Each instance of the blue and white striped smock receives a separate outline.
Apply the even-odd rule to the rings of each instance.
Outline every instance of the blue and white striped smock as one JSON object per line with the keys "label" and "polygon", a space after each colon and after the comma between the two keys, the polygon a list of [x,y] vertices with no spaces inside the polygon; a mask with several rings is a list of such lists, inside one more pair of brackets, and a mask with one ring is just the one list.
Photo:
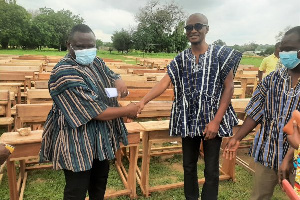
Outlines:
{"label": "blue and white striped smock", "polygon": [[93,160],[96,159],[102,160],[115,158],[115,153],[120,146],[118,143],[122,141],[127,146],[127,131],[121,118],[106,121],[92,120],[101,113],[108,107],[117,107],[118,103],[116,98],[108,98],[105,92],[104,88],[114,87],[114,81],[120,77],[110,70],[101,59],[95,58],[93,62],[90,66],[82,66],[78,64],[68,55],[57,64],[52,71],[49,83],[49,88],[50,94],[54,102],[45,124],[44,129],[40,154],[41,161],[52,161],[54,169],[64,169],[71,170],[75,172],[88,170],[91,169]]}
{"label": "blue and white striped smock", "polygon": [[[198,64],[196,62],[196,58],[192,53],[191,49],[186,49],[177,56],[174,59],[168,66],[168,74],[170,77],[174,87],[174,94],[175,98],[172,107],[170,123],[170,136],[176,136],[187,137],[202,136],[206,125],[213,119],[219,107],[219,104],[225,80],[231,69],[235,73],[239,64],[242,54],[237,51],[224,46],[210,45],[205,53],[205,54],[200,55]],[[237,118],[232,106],[230,105],[227,110],[220,125],[218,135],[221,137],[227,137],[232,136],[232,126],[236,125],[238,122]]]}
{"label": "blue and white striped smock", "polygon": [[249,103],[246,108],[246,114],[257,122],[261,124],[261,128],[256,135],[250,152],[254,159],[256,161],[270,168],[277,170],[285,156],[289,148],[289,145],[286,134],[282,130],[291,117],[294,110],[300,110],[300,80],[295,87],[292,87],[290,78],[286,68],[280,68],[280,69],[270,73],[262,81],[257,87]]}

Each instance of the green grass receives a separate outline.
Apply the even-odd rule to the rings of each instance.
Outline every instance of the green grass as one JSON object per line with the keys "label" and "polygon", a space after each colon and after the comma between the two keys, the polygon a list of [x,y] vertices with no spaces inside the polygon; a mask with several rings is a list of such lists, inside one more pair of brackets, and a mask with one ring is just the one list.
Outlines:
{"label": "green grass", "polygon": [[[178,54],[174,53],[145,53],[138,51],[129,52],[128,54],[124,54],[114,51],[111,52],[107,51],[101,50],[97,52],[97,55],[102,58],[117,59],[124,61],[126,60],[127,63],[134,63],[134,60],[130,61],[128,60],[131,60],[125,57],[126,56],[132,56],[144,58],[162,58],[171,59],[173,58]],[[58,56],[62,56],[66,55],[66,51],[46,50],[20,50],[16,49],[2,50],[0,48],[0,54],[22,55],[26,54],[33,55],[41,55]],[[243,57],[240,64],[247,65],[253,65],[257,67],[259,67],[263,57],[259,57],[243,56]]]}
{"label": "green grass", "polygon": [[[64,176],[62,171],[46,170],[37,170],[28,172],[28,178],[24,196],[24,200],[57,200],[63,198],[64,180]],[[150,164],[150,185],[153,186],[162,184],[175,183],[183,180],[182,159],[182,155],[175,155],[166,158],[162,157],[152,157]],[[229,180],[220,182],[219,195],[219,200],[238,200],[249,199],[251,194],[252,182],[253,176],[243,168],[239,166],[236,166],[236,182]],[[176,189],[159,192],[155,192],[150,195],[152,196],[148,198],[144,198],[138,185],[137,186],[138,199],[144,200],[148,199],[159,200],[180,200],[184,199],[183,187]],[[111,163],[111,168],[108,181],[108,191],[116,191],[124,188],[115,167],[113,163]],[[9,200],[8,184],[6,172],[4,172],[4,178],[0,186],[0,200]],[[277,185],[272,200],[287,200],[284,194]],[[203,177],[204,162],[200,158],[198,165],[198,173],[199,179]],[[129,200],[130,198],[126,196],[122,196],[114,199],[121,200]],[[128,161],[124,160],[125,167],[128,167]],[[142,163],[139,159],[139,165]],[[200,186],[200,192],[202,187]]]}
{"label": "green grass", "polygon": [[243,56],[241,61],[240,64],[245,65],[254,65],[255,67],[259,67],[264,57],[257,57],[247,56]]}

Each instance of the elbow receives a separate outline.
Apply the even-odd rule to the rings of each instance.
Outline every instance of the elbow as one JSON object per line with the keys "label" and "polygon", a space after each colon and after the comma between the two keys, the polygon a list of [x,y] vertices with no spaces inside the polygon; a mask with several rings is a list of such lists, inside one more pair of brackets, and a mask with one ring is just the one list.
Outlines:
{"label": "elbow", "polygon": [[230,97],[232,97],[234,93],[234,84],[232,84],[228,85],[225,89],[225,93],[230,95]]}

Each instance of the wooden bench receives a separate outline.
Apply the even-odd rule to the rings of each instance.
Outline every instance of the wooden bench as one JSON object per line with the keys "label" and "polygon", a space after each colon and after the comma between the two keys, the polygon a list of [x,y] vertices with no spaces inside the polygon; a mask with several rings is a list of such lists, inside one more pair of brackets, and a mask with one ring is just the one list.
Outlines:
{"label": "wooden bench", "polygon": [[[152,89],[128,89],[129,93],[130,94],[126,97],[118,100],[127,101],[139,101]],[[173,100],[174,96],[174,94],[173,89],[166,89],[160,96],[154,99],[154,101],[169,101]]]}
{"label": "wooden bench", "polygon": [[34,84],[35,89],[48,89],[48,81],[35,81]]}
{"label": "wooden bench", "polygon": [[48,89],[29,89],[27,92],[27,103],[30,104],[49,103],[51,103],[53,102]]}
{"label": "wooden bench", "polygon": [[[15,148],[14,152],[11,154],[7,160],[7,170],[10,193],[10,200],[16,200],[23,199],[24,192],[28,176],[28,171],[30,170],[41,169],[42,164],[39,168],[35,167],[27,167],[25,161],[25,160],[35,158],[39,153],[41,145],[42,135],[42,130],[37,130],[35,131],[31,131],[31,134],[27,136],[21,136],[16,132],[11,132],[3,133],[0,138],[0,142],[9,144],[14,146]],[[130,154],[129,161],[129,168],[127,173],[121,161],[121,151],[119,150],[116,154],[116,164],[117,170],[126,189],[121,190],[111,193],[106,193],[104,198],[111,198],[116,197],[122,195],[128,195],[132,198],[136,198],[136,175],[138,152],[138,148],[140,137],[140,131],[144,129],[137,123],[131,123],[129,124],[125,124],[129,134],[128,137],[129,144],[128,146]],[[18,180],[17,179],[16,167],[15,162],[20,161],[20,172]],[[48,165],[43,168],[49,168]]]}
{"label": "wooden bench", "polygon": [[[138,182],[140,185],[143,194],[148,198],[151,192],[166,190],[181,187],[183,187],[184,182],[181,182],[170,184],[155,186],[150,187],[149,182],[149,169],[151,153],[151,143],[157,141],[181,141],[181,137],[169,137],[169,120],[164,120],[162,121],[158,121],[140,122],[140,123],[144,129],[143,133],[142,142],[143,150],[142,163],[141,170],[138,169]],[[223,159],[222,167],[220,169],[221,174],[219,178],[221,180],[235,179],[235,159],[231,160]],[[205,180],[204,178],[198,180],[199,184],[203,184]],[[227,140],[224,138],[223,142]]]}
{"label": "wooden bench", "polygon": [[[137,167],[138,151],[140,140],[140,132],[143,131],[143,127],[138,123],[137,122],[134,122],[130,123],[125,123],[126,128],[128,132],[128,139],[129,145],[125,147],[129,149],[129,166],[128,173],[126,170],[122,162],[122,149],[119,149],[116,154],[116,160],[115,162],[117,170],[125,187],[125,189],[110,193],[105,193],[105,199],[113,198],[118,196],[125,195],[129,195],[131,199],[132,198],[136,198],[137,197],[136,190],[136,175]],[[124,145],[121,145],[121,148],[124,148]]]}
{"label": "wooden bench", "polygon": [[48,115],[48,114],[52,107],[52,103],[48,103],[44,104],[17,104],[16,107],[15,127],[15,129],[16,129],[24,127],[24,123],[28,124],[26,125],[40,124],[44,124]]}
{"label": "wooden bench", "polygon": [[6,65],[1,65],[0,68],[0,72],[3,71],[33,71],[40,72],[42,71],[42,67],[39,65],[24,66],[23,64],[22,66],[20,65],[21,66],[17,65],[12,66]]}
{"label": "wooden bench", "polygon": [[12,125],[14,121],[14,120],[11,116],[11,105],[10,92],[7,90],[0,90],[0,115],[3,117],[0,117],[0,125],[2,126],[6,126],[8,127],[8,131],[11,131]]}
{"label": "wooden bench", "polygon": [[4,73],[0,72],[0,81],[3,83],[21,83],[24,88],[24,92],[26,92],[28,86],[29,90],[31,87],[31,78],[33,77],[27,77],[23,74],[17,73]]}
{"label": "wooden bench", "polygon": [[[149,118],[166,117],[170,117],[171,110],[173,102],[174,101],[149,101],[151,102],[147,103],[141,113],[142,114],[139,114],[137,118]],[[122,106],[126,106],[132,102],[136,102],[134,101],[119,101],[119,104]]]}
{"label": "wooden bench", "polygon": [[[0,90],[7,90],[14,93],[16,95],[17,99],[17,101],[16,101],[19,105],[21,102],[21,88],[22,84],[20,83],[0,83]],[[14,101],[15,100],[15,96],[13,99],[10,100]]]}
{"label": "wooden bench", "polygon": [[49,72],[41,72],[43,73],[38,73],[37,76],[37,80],[49,80],[50,78],[51,73]]}

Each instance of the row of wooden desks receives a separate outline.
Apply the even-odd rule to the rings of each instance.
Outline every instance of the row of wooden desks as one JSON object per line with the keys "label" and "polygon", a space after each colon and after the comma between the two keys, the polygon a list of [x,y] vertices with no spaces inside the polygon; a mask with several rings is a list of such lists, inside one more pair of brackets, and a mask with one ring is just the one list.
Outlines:
{"label": "row of wooden desks", "polygon": [[[10,193],[10,200],[16,200],[23,199],[24,192],[27,178],[27,172],[25,164],[25,160],[36,158],[39,152],[41,146],[42,134],[42,130],[35,131],[31,131],[31,134],[27,136],[21,136],[16,132],[11,132],[3,133],[0,138],[0,142],[13,145],[15,148],[14,152],[11,154],[7,160],[7,170]],[[136,198],[136,173],[138,154],[138,150],[140,139],[140,133],[143,129],[140,124],[136,122],[128,123],[125,124],[129,134],[128,135],[130,157],[129,158],[129,169],[127,173],[121,161],[121,149],[116,154],[116,163],[117,169],[120,175],[125,188],[124,190],[106,194],[106,198],[110,198],[122,195],[128,195],[132,198]],[[16,165],[16,161],[20,161],[20,172],[17,180]]]}
{"label": "row of wooden desks", "polygon": [[[149,184],[149,171],[151,152],[151,144],[154,142],[161,141],[165,142],[170,141],[181,141],[181,137],[169,137],[169,120],[162,120],[164,121],[134,122],[125,124],[129,133],[128,137],[129,143],[129,169],[127,173],[121,161],[122,150],[118,151],[116,155],[116,163],[117,169],[120,175],[125,188],[124,190],[115,192],[110,194],[106,194],[106,198],[115,197],[121,195],[128,195],[132,198],[136,198],[136,179],[137,179],[144,195],[148,197],[151,192],[175,188],[183,186],[183,182],[165,185],[150,187]],[[10,156],[7,161],[7,168],[10,192],[10,199],[13,200],[21,199],[24,191],[27,175],[25,168],[25,160],[37,156],[41,145],[42,131],[32,131],[30,135],[25,137],[19,136],[17,132],[4,133],[0,138],[0,142],[10,144],[15,146],[15,151]],[[225,160],[221,169],[221,173],[220,180],[229,179],[234,179],[234,168],[235,160],[229,161],[230,160]],[[140,134],[142,134],[142,145],[143,149],[141,169],[138,169],[137,164],[138,155],[140,140]],[[16,170],[15,161],[20,161],[20,172],[19,181],[16,180]],[[203,183],[205,179],[202,179],[198,182]]]}

